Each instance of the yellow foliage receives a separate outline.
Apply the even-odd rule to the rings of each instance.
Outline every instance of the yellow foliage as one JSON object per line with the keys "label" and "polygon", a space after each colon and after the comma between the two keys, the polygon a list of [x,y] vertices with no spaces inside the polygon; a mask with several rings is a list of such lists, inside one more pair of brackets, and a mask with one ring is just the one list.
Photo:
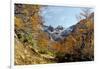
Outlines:
{"label": "yellow foliage", "polygon": [[22,19],[19,17],[14,17],[15,21],[15,26],[19,28],[22,28],[24,24],[23,23]]}

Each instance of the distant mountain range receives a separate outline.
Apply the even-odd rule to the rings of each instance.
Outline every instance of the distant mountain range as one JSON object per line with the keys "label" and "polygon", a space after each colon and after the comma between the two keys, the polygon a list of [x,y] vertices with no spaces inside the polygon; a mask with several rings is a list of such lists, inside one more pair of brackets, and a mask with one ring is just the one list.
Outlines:
{"label": "distant mountain range", "polygon": [[43,25],[43,29],[41,29],[45,32],[47,32],[52,40],[57,41],[64,39],[64,37],[68,36],[73,30],[75,26],[74,25],[70,27],[65,29],[64,27],[60,26],[59,26],[55,28],[54,28],[51,26],[49,26]]}

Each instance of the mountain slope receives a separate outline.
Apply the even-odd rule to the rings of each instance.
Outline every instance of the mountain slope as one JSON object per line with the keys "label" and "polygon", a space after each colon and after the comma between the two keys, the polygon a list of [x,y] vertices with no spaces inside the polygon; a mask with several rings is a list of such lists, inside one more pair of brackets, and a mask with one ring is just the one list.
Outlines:
{"label": "mountain slope", "polygon": [[[63,48],[64,47],[62,50],[65,52],[66,52],[66,54],[63,59],[66,59],[64,58],[68,57],[68,54],[70,56],[69,60],[72,61],[84,61],[91,60],[89,61],[94,60],[94,26],[93,17],[95,16],[90,17],[92,18],[84,19],[82,20],[75,25],[74,24],[74,28],[70,34],[63,39],[65,40],[60,41],[60,45],[61,43]],[[62,60],[63,63],[62,57],[61,59],[58,60]],[[61,50],[58,51],[63,52]],[[92,12],[91,16],[93,14]]]}

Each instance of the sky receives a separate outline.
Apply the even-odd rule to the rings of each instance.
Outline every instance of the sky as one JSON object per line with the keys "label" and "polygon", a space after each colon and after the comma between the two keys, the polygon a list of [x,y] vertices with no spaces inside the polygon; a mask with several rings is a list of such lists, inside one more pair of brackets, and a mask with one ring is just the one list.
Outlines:
{"label": "sky", "polygon": [[60,25],[64,27],[67,28],[77,23],[79,21],[75,18],[77,17],[75,16],[80,14],[81,11],[82,13],[82,7],[73,7],[59,6],[47,6],[44,8],[43,6],[41,10],[41,15],[43,19],[45,25],[49,26],[50,25],[54,27],[58,27],[56,26]]}

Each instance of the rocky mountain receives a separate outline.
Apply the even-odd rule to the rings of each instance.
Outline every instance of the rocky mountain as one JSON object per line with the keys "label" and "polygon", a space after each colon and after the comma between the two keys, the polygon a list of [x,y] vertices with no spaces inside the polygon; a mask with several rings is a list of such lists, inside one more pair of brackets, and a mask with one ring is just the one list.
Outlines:
{"label": "rocky mountain", "polygon": [[43,26],[43,31],[47,33],[48,33],[48,34],[52,40],[57,41],[61,40],[65,37],[73,30],[73,26],[66,29],[65,29],[61,26],[59,26],[55,28],[54,28],[51,26]]}

